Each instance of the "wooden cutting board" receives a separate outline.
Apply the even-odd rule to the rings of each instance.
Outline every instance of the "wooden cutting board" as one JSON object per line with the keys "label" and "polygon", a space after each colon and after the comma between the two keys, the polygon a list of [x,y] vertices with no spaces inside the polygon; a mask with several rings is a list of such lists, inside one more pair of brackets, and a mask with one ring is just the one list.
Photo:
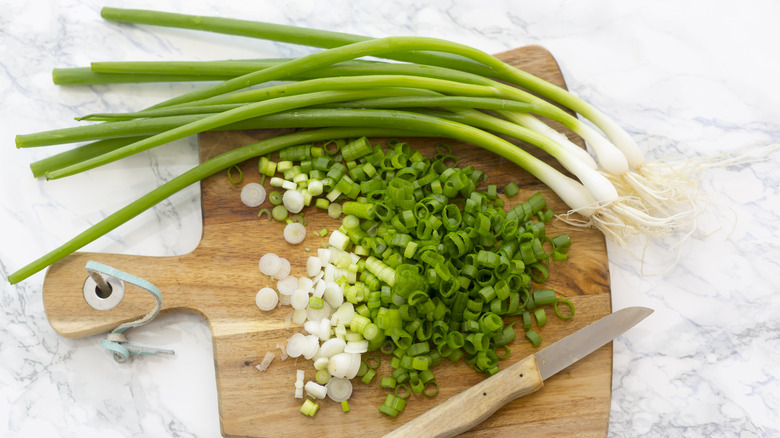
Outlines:
{"label": "wooden cutting board", "polygon": [[[278,346],[301,327],[284,328],[290,306],[263,313],[253,303],[258,289],[275,284],[259,272],[258,262],[263,253],[274,252],[291,260],[294,275],[305,275],[306,246],[315,252],[326,240],[312,235],[301,244],[293,247],[282,240],[280,224],[257,218],[257,209],[244,207],[239,198],[240,187],[230,183],[224,172],[201,181],[203,235],[198,247],[190,255],[157,257],[94,253],[77,253],[52,266],[46,274],[43,290],[44,307],[52,327],[64,337],[82,337],[108,332],[124,322],[136,320],[155,307],[152,296],[129,285],[121,303],[109,311],[97,311],[88,306],[82,294],[86,261],[93,260],[141,277],[155,284],[163,293],[162,318],[166,313],[189,312],[201,315],[209,325],[212,334],[222,433],[227,436],[275,437],[280,436],[329,436],[352,437],[380,436],[485,378],[462,362],[453,364],[446,360],[435,371],[440,390],[436,397],[413,396],[398,419],[388,418],[376,410],[386,396],[376,380],[369,386],[357,381],[348,413],[342,413],[340,405],[325,399],[314,419],[299,414],[301,400],[293,398],[296,369],[305,370],[307,380],[315,377],[311,362],[301,359],[280,360]],[[612,347],[610,343],[549,380],[541,391],[513,402],[466,435],[471,436],[606,436],[610,405],[612,361]],[[574,241],[568,261],[552,264],[549,286],[576,304],[576,315],[570,320],[560,320],[551,313],[548,324],[538,330],[543,338],[542,348],[611,312],[610,288],[606,247],[603,235],[596,231],[551,229],[551,235],[567,231]],[[510,162],[476,147],[444,139],[405,139],[427,156],[432,156],[437,144],[444,142],[452,146],[462,166],[471,165],[490,174],[488,182],[501,187],[514,180],[523,190],[507,204],[515,205],[540,190],[558,214],[567,208],[550,190]],[[553,57],[542,47],[528,46],[497,55],[505,61],[565,87],[562,75]],[[199,136],[201,160],[278,133],[273,131],[208,132]],[[307,210],[308,230],[334,229],[338,224],[321,211]],[[521,334],[511,346],[511,356],[503,362],[506,367],[534,351]],[[242,164],[244,183],[260,180],[255,159]],[[267,372],[259,372],[255,367],[270,350],[278,355]],[[384,359],[378,376],[389,375],[389,360]],[[387,139],[372,139],[381,144]]]}

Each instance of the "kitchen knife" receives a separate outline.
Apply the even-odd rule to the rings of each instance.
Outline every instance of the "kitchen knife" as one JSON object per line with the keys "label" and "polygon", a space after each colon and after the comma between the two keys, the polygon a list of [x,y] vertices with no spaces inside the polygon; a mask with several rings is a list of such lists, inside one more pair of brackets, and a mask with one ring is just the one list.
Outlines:
{"label": "kitchen knife", "polygon": [[652,309],[641,307],[629,307],[610,314],[488,378],[467,390],[451,398],[420,416],[386,435],[385,438],[396,437],[451,437],[469,430],[486,419],[505,404],[520,397],[541,389],[543,385],[543,381],[611,341],[641,321],[652,313]]}

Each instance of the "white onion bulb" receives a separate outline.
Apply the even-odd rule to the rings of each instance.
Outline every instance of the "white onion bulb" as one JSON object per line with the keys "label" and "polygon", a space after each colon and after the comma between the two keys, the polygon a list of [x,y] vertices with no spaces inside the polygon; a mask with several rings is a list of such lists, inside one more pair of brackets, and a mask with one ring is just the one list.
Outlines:
{"label": "white onion bulb", "polygon": [[241,194],[241,200],[246,206],[251,207],[258,207],[265,201],[266,197],[266,191],[262,185],[258,183],[250,183],[245,185],[242,189]]}
{"label": "white onion bulb", "polygon": [[294,333],[288,340],[286,351],[289,357],[295,358],[301,356],[306,346],[306,337],[301,333]]}
{"label": "white onion bulb", "polygon": [[262,273],[266,275],[273,275],[277,273],[281,267],[281,262],[279,256],[273,253],[268,253],[263,255],[260,259],[259,264],[259,268]]}
{"label": "white onion bulb", "polygon": [[344,340],[337,338],[332,338],[322,343],[320,350],[320,356],[329,358],[343,352],[346,346],[346,342]]}
{"label": "white onion bulb", "polygon": [[303,209],[304,205],[304,197],[302,193],[296,190],[287,190],[283,195],[282,201],[284,206],[290,213],[297,214]]}
{"label": "white onion bulb", "polygon": [[309,256],[307,260],[307,274],[309,277],[313,277],[317,275],[321,271],[322,267],[322,261],[319,257],[315,256]]}
{"label": "white onion bulb", "polygon": [[256,296],[256,304],[260,310],[267,311],[273,310],[278,304],[279,300],[277,293],[273,289],[265,287],[259,290]]}
{"label": "white onion bulb", "polygon": [[344,378],[332,377],[326,386],[327,388],[327,396],[332,400],[339,403],[349,399],[352,394],[352,384],[350,380]]}
{"label": "white onion bulb", "polygon": [[281,295],[291,295],[297,288],[298,281],[296,277],[292,276],[289,276],[282,279],[277,282],[277,289]]}
{"label": "white onion bulb", "polygon": [[304,388],[307,394],[311,397],[317,399],[324,399],[326,396],[328,391],[326,387],[317,383],[314,381],[309,381],[305,384]]}
{"label": "white onion bulb", "polygon": [[299,244],[305,239],[306,235],[306,231],[305,226],[299,223],[291,223],[284,227],[284,232],[283,232],[285,240],[289,243],[294,244]]}
{"label": "white onion bulb", "polygon": [[291,304],[293,308],[297,310],[306,308],[309,302],[309,294],[305,291],[300,289],[296,289],[291,296]]}
{"label": "white onion bulb", "polygon": [[288,259],[280,257],[279,259],[280,263],[280,267],[276,273],[272,275],[275,279],[280,280],[285,278],[289,276],[291,271],[291,265]]}

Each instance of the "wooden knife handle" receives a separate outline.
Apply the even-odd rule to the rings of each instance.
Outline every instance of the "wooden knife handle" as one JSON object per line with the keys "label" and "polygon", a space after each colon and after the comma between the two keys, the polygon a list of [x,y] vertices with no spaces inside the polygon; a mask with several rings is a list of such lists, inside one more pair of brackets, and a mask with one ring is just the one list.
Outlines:
{"label": "wooden knife handle", "polygon": [[500,408],[511,401],[530,393],[534,392],[543,387],[543,381],[540,374],[535,355],[531,355],[524,359],[448,400],[386,435],[385,438],[400,437],[451,437],[467,431],[486,419]]}

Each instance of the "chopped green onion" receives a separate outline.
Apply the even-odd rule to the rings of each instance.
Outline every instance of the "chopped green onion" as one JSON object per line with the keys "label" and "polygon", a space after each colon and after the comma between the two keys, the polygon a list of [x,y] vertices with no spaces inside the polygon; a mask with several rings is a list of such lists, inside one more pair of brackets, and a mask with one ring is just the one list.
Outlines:
{"label": "chopped green onion", "polygon": [[532,329],[528,329],[525,334],[526,337],[531,343],[534,347],[538,347],[541,343],[542,340],[540,336]]}
{"label": "chopped green onion", "polygon": [[424,388],[422,392],[425,396],[430,397],[432,397],[438,394],[439,390],[439,386],[437,382],[435,381],[428,381],[427,383],[426,381]]}
{"label": "chopped green onion", "polygon": [[504,193],[507,197],[511,198],[513,197],[519,193],[519,188],[515,182],[509,182],[504,188]]}
{"label": "chopped green onion", "polygon": [[287,219],[288,215],[288,210],[282,205],[276,205],[272,210],[271,215],[275,220],[280,221],[284,221]]}
{"label": "chopped green onion", "polygon": [[[557,316],[562,319],[567,320],[574,316],[575,312],[574,305],[568,299],[560,298],[555,300],[554,306],[554,310]],[[565,315],[561,313],[558,307],[560,303],[566,304],[569,308],[569,314]]]}
{"label": "chopped green onion", "polygon": [[383,377],[381,380],[381,387],[387,389],[394,389],[396,386],[396,381],[394,378],[390,377]]}
{"label": "chopped green onion", "polygon": [[396,410],[384,404],[383,404],[379,406],[378,410],[382,413],[391,417],[395,417],[400,413]]}
{"label": "chopped green onion", "polygon": [[270,211],[266,208],[262,208],[264,209],[259,210],[257,216],[259,218],[263,216],[263,215],[267,215],[269,219],[269,220],[273,219],[271,211]]}
{"label": "chopped green onion", "polygon": [[315,375],[315,381],[319,384],[324,385],[328,383],[331,378],[330,374],[327,369],[322,369],[317,371]]}
{"label": "chopped green onion", "polygon": [[[230,182],[235,185],[236,185],[242,182],[243,176],[242,172],[239,166],[235,165],[227,169],[227,175]],[[238,177],[234,179],[232,175],[232,170],[235,169],[238,171]]]}
{"label": "chopped green onion", "polygon": [[551,289],[539,289],[533,291],[533,298],[534,302],[538,305],[545,305],[552,304],[556,302],[556,296],[555,292]]}
{"label": "chopped green onion", "polygon": [[342,213],[342,208],[340,204],[333,202],[332,202],[327,206],[328,214],[331,218],[336,219],[340,217]]}
{"label": "chopped green onion", "polygon": [[364,375],[361,380],[364,384],[369,384],[373,379],[376,375],[376,371],[373,369],[369,368]]}
{"label": "chopped green onion", "polygon": [[538,328],[539,327],[541,327],[546,324],[547,321],[546,312],[544,308],[539,307],[534,310],[534,316],[536,320]]}
{"label": "chopped green onion", "polygon": [[312,417],[316,414],[319,408],[319,405],[315,403],[310,399],[306,399],[300,409],[300,412],[305,415]]}

